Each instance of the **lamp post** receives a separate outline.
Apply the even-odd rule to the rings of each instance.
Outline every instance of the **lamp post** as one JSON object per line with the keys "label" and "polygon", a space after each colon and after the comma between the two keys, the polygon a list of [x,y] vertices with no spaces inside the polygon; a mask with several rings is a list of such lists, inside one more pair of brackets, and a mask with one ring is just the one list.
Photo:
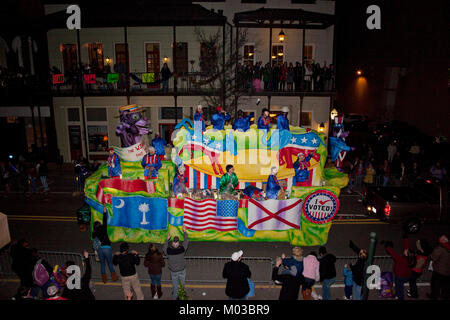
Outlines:
{"label": "lamp post", "polygon": [[334,107],[330,113],[331,120],[334,121],[335,117],[339,116],[338,115],[338,112]]}
{"label": "lamp post", "polygon": [[284,34],[283,30],[281,30],[278,36],[279,42],[282,43],[284,42],[285,38],[285,32]]}

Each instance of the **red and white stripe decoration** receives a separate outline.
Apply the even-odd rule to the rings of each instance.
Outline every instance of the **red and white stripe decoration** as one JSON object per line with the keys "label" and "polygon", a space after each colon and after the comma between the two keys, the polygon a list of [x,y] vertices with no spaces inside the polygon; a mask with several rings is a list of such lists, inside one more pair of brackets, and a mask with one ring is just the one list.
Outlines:
{"label": "red and white stripe decoration", "polygon": [[197,201],[190,198],[185,198],[184,203],[184,209],[183,224],[187,229],[195,231],[203,231],[209,229],[213,229],[219,231],[232,231],[237,229],[237,217],[223,217],[217,216],[217,201],[212,199],[208,200]]}

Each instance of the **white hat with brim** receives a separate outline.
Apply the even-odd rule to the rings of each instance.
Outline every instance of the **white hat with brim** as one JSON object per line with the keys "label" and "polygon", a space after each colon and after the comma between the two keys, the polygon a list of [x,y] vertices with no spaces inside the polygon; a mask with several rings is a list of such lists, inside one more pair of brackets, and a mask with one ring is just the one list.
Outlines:
{"label": "white hat with brim", "polygon": [[234,252],[231,257],[232,260],[234,261],[238,261],[239,258],[243,255],[243,251],[241,250],[237,252]]}

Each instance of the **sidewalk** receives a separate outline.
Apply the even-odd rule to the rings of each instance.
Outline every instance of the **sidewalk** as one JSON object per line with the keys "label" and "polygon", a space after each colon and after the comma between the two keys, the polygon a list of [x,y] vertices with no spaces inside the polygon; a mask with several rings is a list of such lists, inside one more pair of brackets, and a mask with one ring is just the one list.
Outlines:
{"label": "sidewalk", "polygon": [[[225,284],[213,284],[191,283],[187,282],[186,287],[187,294],[191,300],[227,300],[225,293]],[[95,292],[96,300],[123,300],[123,293],[120,281],[114,283],[111,282],[105,283],[94,281]],[[248,300],[278,300],[280,290],[281,286],[266,285],[260,284],[256,284],[255,291],[255,296]],[[0,300],[8,299],[15,294],[19,284],[19,279],[0,279]],[[331,296],[332,300],[343,300],[344,292],[343,285],[334,285],[331,289]],[[163,282],[162,286],[163,292],[163,296],[161,300],[171,300],[172,284]],[[431,291],[428,284],[419,284],[418,288],[420,300],[428,300],[425,295]],[[151,300],[150,283],[141,281],[142,290],[144,294],[145,300]],[[369,300],[395,300],[393,299],[382,299],[378,297],[378,290],[371,290],[369,294]],[[321,284],[314,287],[317,293],[321,295]],[[411,299],[406,296],[407,285],[405,285],[405,300],[417,300]],[[302,300],[301,291],[298,298]]]}

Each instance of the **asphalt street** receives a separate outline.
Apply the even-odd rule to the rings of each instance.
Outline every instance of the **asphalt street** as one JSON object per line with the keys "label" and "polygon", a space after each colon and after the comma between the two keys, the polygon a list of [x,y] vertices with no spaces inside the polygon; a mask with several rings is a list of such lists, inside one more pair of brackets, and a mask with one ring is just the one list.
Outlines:
{"label": "asphalt street", "polygon": [[[83,196],[73,196],[70,186],[65,187],[58,187],[57,181],[48,197],[40,194],[31,197],[25,196],[21,193],[12,193],[6,198],[0,194],[0,211],[8,215],[10,233],[13,241],[22,238],[26,238],[32,246],[42,251],[51,251],[81,253],[84,248],[92,251],[92,243],[88,232],[81,232],[76,221],[76,210],[83,205]],[[354,256],[348,245],[350,239],[363,248],[369,248],[369,233],[376,232],[378,243],[376,247],[375,255],[382,256],[386,255],[384,248],[379,242],[383,240],[392,240],[398,251],[402,248],[401,226],[384,223],[372,218],[364,216],[364,210],[358,194],[349,194],[342,192],[340,199],[341,207],[338,216],[334,219],[326,246],[328,251],[338,256]],[[187,255],[193,257],[220,257],[213,266],[210,259],[206,264],[191,267],[190,278],[203,279],[195,273],[208,275],[209,280],[216,278],[220,282],[222,265],[234,251],[243,250],[246,257],[256,257],[274,259],[284,253],[289,254],[292,246],[286,242],[191,242],[188,251]],[[201,299],[223,299],[224,283],[194,283],[190,282],[188,286],[192,296]],[[432,244],[436,244],[437,238],[442,232],[448,231],[448,226],[440,225],[425,225],[422,230],[411,238],[411,242],[420,238],[427,238]],[[280,288],[269,286],[265,283],[257,284],[257,292],[265,292],[258,297],[262,299],[276,299]],[[106,286],[98,282],[98,293],[109,290],[116,292],[111,296],[105,296],[101,293],[102,299],[121,299],[121,290],[117,283],[110,283]],[[270,265],[266,263],[263,267],[253,266],[256,279],[270,279]],[[2,291],[9,295],[17,288],[17,283],[12,279],[8,279],[1,282]],[[137,250],[141,254],[145,254],[149,244],[131,244],[132,249]],[[167,273],[163,278],[168,298],[171,288]],[[336,287],[333,292],[333,299],[339,299],[344,288]],[[317,251],[319,247],[303,247],[305,254],[312,250]],[[113,243],[113,252],[118,251],[119,243]],[[98,263],[92,258],[94,270],[98,269]],[[146,278],[145,271],[142,270],[141,279]],[[145,279],[144,285],[148,285],[148,279]]]}

